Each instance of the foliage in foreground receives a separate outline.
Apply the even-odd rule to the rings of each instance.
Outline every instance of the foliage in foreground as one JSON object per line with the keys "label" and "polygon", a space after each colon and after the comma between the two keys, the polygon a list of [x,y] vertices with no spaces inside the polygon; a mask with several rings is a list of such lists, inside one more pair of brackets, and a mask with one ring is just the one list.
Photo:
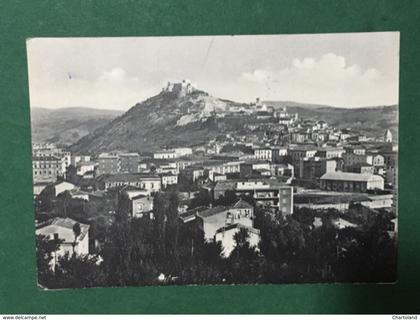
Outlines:
{"label": "foliage in foreground", "polygon": [[261,233],[261,240],[257,248],[249,246],[247,230],[241,229],[234,237],[236,247],[228,258],[223,257],[223,249],[220,243],[206,243],[203,235],[194,224],[180,224],[177,219],[177,199],[174,193],[158,193],[155,198],[154,211],[155,219],[128,219],[127,206],[120,206],[116,219],[103,237],[103,244],[98,256],[81,257],[73,255],[66,255],[58,259],[54,271],[49,266],[52,259],[52,253],[60,245],[41,236],[37,236],[37,253],[38,277],[41,285],[51,288],[108,286],[127,286],[185,284],[264,283],[343,282],[392,282],[396,280],[396,241],[388,235],[387,226],[391,217],[386,213],[368,210],[364,212],[365,219],[361,221],[360,211],[364,208],[353,208],[346,218],[359,221],[361,227],[338,229],[330,222],[339,214],[332,210],[323,214],[323,226],[316,228],[312,225],[317,212],[307,209],[299,210],[285,219],[270,214],[257,207],[255,223]]}

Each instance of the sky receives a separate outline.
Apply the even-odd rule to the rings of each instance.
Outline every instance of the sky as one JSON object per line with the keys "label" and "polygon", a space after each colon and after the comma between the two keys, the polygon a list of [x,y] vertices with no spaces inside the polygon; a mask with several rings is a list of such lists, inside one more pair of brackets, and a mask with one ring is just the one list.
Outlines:
{"label": "sky", "polygon": [[159,93],[168,81],[179,82],[187,78],[200,89],[217,97],[242,102],[252,102],[258,97],[264,100],[292,101],[352,108],[357,107],[398,104],[399,54],[399,32],[377,32],[372,33],[311,34],[299,35],[206,36],[93,38],[34,38],[27,41],[30,100],[31,107],[59,108],[76,106],[93,108],[127,110],[137,103]]}

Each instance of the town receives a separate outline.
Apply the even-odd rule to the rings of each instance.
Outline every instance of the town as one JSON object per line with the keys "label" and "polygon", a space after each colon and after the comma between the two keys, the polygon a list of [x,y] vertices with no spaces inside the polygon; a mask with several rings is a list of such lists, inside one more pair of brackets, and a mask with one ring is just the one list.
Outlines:
{"label": "town", "polygon": [[[131,285],[213,283],[268,283],[354,281],[395,281],[396,253],[394,249],[397,235],[397,162],[398,146],[389,127],[379,136],[371,136],[350,128],[337,128],[322,120],[314,120],[288,111],[287,107],[276,107],[257,98],[253,103],[230,106],[222,110],[203,110],[200,120],[217,122],[240,118],[247,119],[246,125],[239,130],[209,138],[207,142],[199,145],[166,145],[144,150],[111,150],[95,153],[73,153],[69,147],[47,142],[33,144],[32,158],[37,245],[43,256],[38,258],[39,283],[46,287],[78,287],[108,285]],[[162,90],[162,94],[175,94],[179,97],[194,94],[196,89],[189,81],[170,83]],[[390,248],[385,252],[368,251],[379,246]],[[189,109],[179,122],[189,123]]]}

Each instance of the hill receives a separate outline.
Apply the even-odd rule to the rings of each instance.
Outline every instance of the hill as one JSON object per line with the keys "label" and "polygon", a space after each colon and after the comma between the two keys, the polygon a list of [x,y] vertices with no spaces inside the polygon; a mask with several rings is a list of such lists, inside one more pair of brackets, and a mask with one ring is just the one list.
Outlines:
{"label": "hill", "polygon": [[[71,146],[71,151],[75,153],[97,153],[106,151],[121,150],[143,152],[153,151],[165,147],[188,146],[203,145],[213,138],[231,133],[242,135],[250,134],[245,127],[248,124],[254,124],[265,120],[258,120],[256,115],[227,114],[226,111],[250,106],[239,103],[214,97],[203,91],[195,89],[187,92],[178,92],[163,90],[158,94],[134,106],[125,113],[85,136]],[[354,109],[346,109],[324,106],[303,104],[292,102],[269,102],[276,108],[287,106],[289,112],[298,112],[300,117],[307,119],[322,119],[337,127],[351,127],[362,132],[368,132],[374,135],[382,135],[387,128],[392,128],[395,134],[398,111],[397,106],[389,107],[378,107]]]}
{"label": "hill", "polygon": [[57,109],[51,109],[36,107],[31,109],[31,121],[32,141],[36,143],[43,142],[53,142],[59,144],[73,144],[82,137],[94,131],[124,112],[116,110],[106,110],[82,107],[72,107]]}
{"label": "hill", "polygon": [[[72,152],[97,152],[113,150],[142,151],[152,151],[165,146],[182,146],[200,144],[224,131],[214,119],[213,114],[226,110],[229,106],[236,106],[240,104],[226,100],[222,100],[211,96],[205,92],[198,90],[184,95],[174,92],[163,91],[155,96],[135,105],[128,111],[92,133],[84,137],[71,147]],[[235,130],[230,127],[225,130]]]}
{"label": "hill", "polygon": [[278,108],[287,107],[288,112],[298,113],[301,118],[305,119],[324,120],[332,126],[339,128],[350,128],[361,133],[374,136],[380,136],[384,133],[386,129],[390,129],[394,138],[398,138],[398,105],[386,106],[379,106],[356,108],[342,108],[323,105],[309,104],[286,101],[265,101],[266,104]]}

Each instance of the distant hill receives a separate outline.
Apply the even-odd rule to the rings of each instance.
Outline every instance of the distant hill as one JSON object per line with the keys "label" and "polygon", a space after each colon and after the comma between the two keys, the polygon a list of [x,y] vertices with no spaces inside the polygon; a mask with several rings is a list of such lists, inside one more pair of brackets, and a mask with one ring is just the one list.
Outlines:
{"label": "distant hill", "polygon": [[[201,144],[225,131],[212,119],[212,114],[225,110],[230,106],[237,106],[241,104],[213,97],[202,91],[197,90],[184,96],[171,92],[161,92],[157,95],[137,104],[125,113],[94,132],[82,138],[70,148],[75,152],[98,152],[110,150],[149,151],[155,150],[165,146],[183,146]],[[225,130],[232,130],[231,126]]]}
{"label": "distant hill", "polygon": [[101,127],[119,115],[124,111],[112,110],[105,110],[82,107],[72,107],[57,109],[51,109],[36,107],[31,108],[31,120],[32,142],[52,142],[60,144],[73,144],[82,137]]}
{"label": "distant hill", "polygon": [[342,108],[323,105],[301,103],[286,101],[265,101],[266,105],[282,108],[286,107],[289,112],[294,113],[298,113],[300,118],[307,119],[324,120],[334,127],[341,128],[350,128],[361,133],[376,136],[382,135],[386,129],[390,129],[395,139],[398,138],[398,105],[384,106],[379,106],[356,108]]}
{"label": "distant hill", "polygon": [[[126,112],[88,134],[71,146],[72,153],[97,153],[105,151],[122,150],[143,152],[156,150],[163,147],[203,145],[213,138],[231,133],[245,135],[250,133],[244,128],[246,124],[258,122],[256,116],[232,116],[221,118],[216,115],[229,109],[248,105],[214,97],[203,91],[197,90],[180,94],[163,90],[158,94],[134,106]],[[348,109],[317,105],[304,104],[293,102],[271,102],[266,103],[277,108],[287,107],[289,112],[298,112],[300,117],[307,119],[323,119],[331,125],[342,128],[351,127],[363,133],[369,133],[370,135],[381,136],[387,128],[391,129],[395,137],[397,136],[397,122],[398,110],[397,106]]]}

